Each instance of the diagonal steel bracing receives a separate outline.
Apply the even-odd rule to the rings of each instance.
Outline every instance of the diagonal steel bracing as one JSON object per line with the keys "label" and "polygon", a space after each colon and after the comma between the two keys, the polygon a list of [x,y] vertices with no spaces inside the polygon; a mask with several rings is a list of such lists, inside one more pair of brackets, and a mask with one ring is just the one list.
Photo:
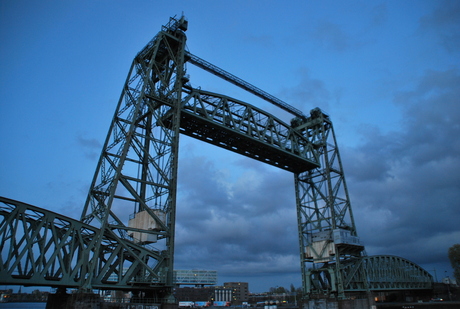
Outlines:
{"label": "diagonal steel bracing", "polygon": [[[160,254],[154,265],[164,275],[160,281],[161,289],[171,290],[173,286],[173,268],[179,134],[182,133],[207,142],[295,173],[300,173],[319,166],[317,157],[310,140],[279,119],[250,104],[222,95],[192,88],[188,83],[185,65],[190,55],[185,52],[187,21],[183,18],[171,20],[147,45],[134,59],[123,89],[98,165],[81,218],[83,222],[94,225],[121,243],[134,243],[155,246]],[[88,263],[88,274],[81,288],[91,289],[98,267],[96,259],[92,258]],[[95,252],[102,244],[102,238],[95,238]]]}
{"label": "diagonal steel bracing", "polygon": [[[94,177],[79,221],[16,201],[0,198],[0,235],[1,239],[0,284],[14,284],[76,287],[86,291],[95,288],[107,289],[142,290],[150,297],[164,303],[175,301],[172,296],[174,263],[174,247],[179,139],[181,133],[294,173],[303,293],[308,297],[345,297],[346,291],[364,291],[398,288],[427,287],[430,283],[428,274],[406,260],[388,257],[367,257],[357,233],[335,134],[330,118],[319,109],[313,109],[308,117],[298,110],[254,86],[186,51],[186,31],[189,23],[183,18],[172,18],[161,30],[134,58],[124,85],[99,159]],[[186,71],[188,62],[246,90],[297,116],[288,124],[251,104],[224,95],[190,87]]]}
{"label": "diagonal steel bracing", "polygon": [[196,89],[186,89],[188,95],[183,99],[180,124],[182,133],[274,166],[293,172],[302,172],[317,167],[318,159],[311,143],[306,137],[300,134],[291,127],[274,116],[252,105],[223,95]]}
{"label": "diagonal steel bracing", "polygon": [[318,109],[314,109],[307,119],[298,118],[293,120],[293,124],[297,130],[310,138],[320,160],[321,167],[309,170],[295,175],[296,194],[299,232],[300,252],[304,293],[311,297],[327,297],[331,294],[344,298],[346,289],[344,285],[345,277],[343,270],[343,263],[358,263],[365,254],[364,247],[360,242],[357,233],[339,152],[332,123],[328,116]]}
{"label": "diagonal steel bracing", "polygon": [[[150,286],[163,281],[162,275],[151,261],[161,259],[161,253],[157,251],[132,243],[121,243],[109,233],[105,233],[94,227],[77,220],[27,204],[9,199],[0,197],[0,247],[1,251],[0,262],[0,284],[35,285],[62,287],[80,287],[89,273],[88,260],[95,260],[99,266],[94,273],[92,284],[93,288],[106,289],[131,289],[133,285]],[[102,239],[101,244],[97,252],[94,245],[98,239]]]}
{"label": "diagonal steel bracing", "polygon": [[[4,240],[14,249],[8,255],[4,270],[10,273],[4,281],[50,284],[51,277],[44,276],[43,267],[48,272],[52,268],[56,286],[71,286],[86,290],[109,285],[113,288],[143,289],[148,285],[153,296],[163,297],[162,301],[170,301],[173,278],[174,242],[179,133],[185,134],[292,172],[299,173],[318,166],[318,160],[310,140],[274,116],[250,104],[222,95],[192,88],[188,85],[185,70],[185,48],[187,21],[183,18],[173,19],[137,54],[131,66],[110,127],[82,213],[80,222],[66,218],[63,226],[55,223],[53,213],[35,208],[40,214],[36,220],[28,219],[23,228],[19,228],[21,221],[11,214],[18,212],[22,218],[30,210],[20,203],[13,203],[16,208],[5,212],[4,228],[10,227]],[[34,239],[43,239],[52,234],[52,241],[38,247],[41,242]],[[41,224],[46,226],[40,235],[36,226]],[[24,235],[19,238],[13,237],[15,230]],[[13,276],[12,272],[19,274],[23,279]]]}

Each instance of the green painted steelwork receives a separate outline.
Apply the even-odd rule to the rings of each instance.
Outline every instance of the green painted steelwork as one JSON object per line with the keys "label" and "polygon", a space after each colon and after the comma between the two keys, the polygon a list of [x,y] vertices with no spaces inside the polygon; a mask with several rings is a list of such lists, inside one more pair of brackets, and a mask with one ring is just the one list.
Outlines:
{"label": "green painted steelwork", "polygon": [[[164,280],[164,274],[150,261],[163,259],[161,252],[128,241],[120,242],[109,233],[104,233],[99,229],[74,219],[44,209],[6,198],[0,196],[0,215],[2,219],[0,223],[0,247],[1,251],[0,270],[0,285],[28,285],[79,288],[88,276],[90,270],[88,260],[96,261],[98,268],[92,277],[92,288],[103,289],[117,289],[130,290],[134,286],[146,288],[161,284]],[[101,238],[101,244],[96,251],[95,243]]]}
{"label": "green painted steelwork", "polygon": [[292,121],[292,125],[300,132],[309,137],[320,159],[320,167],[295,175],[298,226],[299,226],[300,255],[304,293],[308,297],[329,296],[332,292],[339,298],[345,297],[345,291],[343,269],[343,264],[358,260],[365,255],[364,246],[360,243],[357,233],[338,147],[332,123],[329,117],[318,108],[312,110],[310,116],[306,119],[297,118]]}
{"label": "green painted steelwork", "polygon": [[[2,198],[0,232],[2,237],[0,283],[76,287],[83,291],[95,288],[134,290],[148,292],[146,296],[164,302],[173,302],[172,291],[174,284],[174,247],[179,137],[181,133],[291,172],[294,176],[303,292],[308,297],[345,297],[346,291],[370,291],[374,289],[406,289],[418,284],[424,289],[428,284],[427,274],[414,264],[399,258],[367,257],[357,233],[335,134],[330,117],[317,108],[312,110],[308,117],[296,109],[229,73],[185,51],[187,20],[173,18],[134,58],[112,121],[81,216],[81,222],[39,208]],[[296,116],[289,125],[255,106],[227,96],[191,87],[186,70],[186,62],[195,65],[264,99]],[[385,272],[378,273],[384,265]],[[403,284],[404,278],[411,284]]]}
{"label": "green painted steelwork", "polygon": [[238,86],[247,91],[263,99],[296,116],[304,119],[307,117],[301,111],[281,100],[253,85],[220,68],[202,59],[197,56],[190,53],[186,53],[189,62],[219,77],[233,84]]}
{"label": "green painted steelwork", "polygon": [[319,166],[317,156],[309,139],[295,130],[289,125],[272,115],[250,104],[222,95],[198,89],[187,89],[188,95],[184,98],[181,116],[181,132],[190,136],[260,161],[295,173],[306,171]]}
{"label": "green painted steelwork", "polygon": [[[174,302],[172,295],[173,282],[174,244],[180,113],[183,86],[185,73],[184,58],[186,39],[185,33],[188,23],[184,17],[178,19],[174,18],[139,52],[133,61],[112,121],[81,217],[82,221],[96,226],[122,244],[134,242],[143,245],[152,244],[161,253],[150,261],[160,275],[159,287],[149,291],[153,297],[161,297],[163,302]],[[88,275],[83,282],[82,289],[90,289],[94,287],[93,282],[100,268],[96,259],[90,258],[88,264]],[[99,236],[95,244],[95,251],[98,251],[103,239]],[[132,276],[143,275],[146,269],[138,269],[138,273],[131,273]],[[131,212],[131,217],[123,216],[126,210]]]}
{"label": "green painted steelwork", "polygon": [[411,290],[424,289],[428,290],[432,288],[433,282],[433,276],[416,264],[406,259],[397,256],[383,255],[376,256],[367,256],[356,262],[343,265],[343,270],[345,279],[344,284],[346,291],[364,291],[368,288],[373,291],[398,290]]}

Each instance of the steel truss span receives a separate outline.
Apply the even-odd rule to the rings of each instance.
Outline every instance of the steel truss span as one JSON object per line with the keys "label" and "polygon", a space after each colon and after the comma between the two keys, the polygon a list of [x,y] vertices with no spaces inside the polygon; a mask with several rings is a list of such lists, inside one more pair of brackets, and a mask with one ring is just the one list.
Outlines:
{"label": "steel truss span", "polygon": [[[172,19],[134,58],[120,96],[79,221],[26,204],[1,198],[0,213],[3,217],[0,227],[1,239],[0,284],[42,285],[72,287],[85,291],[95,288],[137,290],[148,288],[149,297],[157,298],[164,303],[175,302],[172,292],[174,285],[174,252],[179,136],[184,134],[291,172],[294,176],[300,259],[303,294],[307,297],[329,297],[331,293],[342,299],[347,291],[362,290],[423,288],[429,285],[428,275],[416,265],[400,258],[380,257],[367,257],[357,233],[339,151],[331,118],[317,107],[307,116],[295,108],[229,73],[186,51],[186,34],[189,22],[183,17]],[[294,117],[289,124],[251,104],[223,95],[191,87],[186,69],[188,64],[197,66],[291,113]]]}
{"label": "steel truss span", "polygon": [[[96,260],[99,266],[93,276],[92,287],[100,289],[118,289],[131,290],[133,285],[148,287],[164,281],[163,276],[151,261],[161,260],[161,253],[150,248],[143,247],[131,242],[120,243],[109,234],[82,222],[44,209],[2,197],[0,197],[0,215],[2,219],[0,225],[0,284],[5,285],[11,284],[62,287],[80,287],[88,275],[88,260]],[[96,252],[94,245],[98,240],[102,243]]]}
{"label": "steel truss span", "polygon": [[283,122],[274,116],[252,105],[223,95],[196,89],[186,89],[185,92],[189,94],[183,99],[181,117],[181,133],[185,134],[204,141],[274,166],[296,173],[306,171],[319,166],[317,156],[309,139],[301,134],[289,125]]}
{"label": "steel truss span", "polygon": [[[431,290],[434,278],[428,272],[416,264],[406,259],[397,256],[381,255],[375,256],[365,256],[361,258],[346,261],[341,264],[340,275],[343,279],[343,283],[345,292],[393,291],[394,290]],[[327,267],[319,268],[309,273],[310,274],[308,290],[315,291],[315,295],[329,295],[338,293],[338,287],[332,267]]]}
{"label": "steel truss span", "polygon": [[375,291],[406,289],[431,289],[433,282],[433,276],[416,264],[406,259],[397,256],[383,255],[376,256],[368,256],[363,258],[358,264],[362,264],[357,271],[353,270],[359,265],[348,264],[350,265],[345,265],[344,270],[347,280],[345,283],[345,288],[347,291],[360,290],[364,291],[367,287],[359,278],[367,278],[368,285],[370,290]]}

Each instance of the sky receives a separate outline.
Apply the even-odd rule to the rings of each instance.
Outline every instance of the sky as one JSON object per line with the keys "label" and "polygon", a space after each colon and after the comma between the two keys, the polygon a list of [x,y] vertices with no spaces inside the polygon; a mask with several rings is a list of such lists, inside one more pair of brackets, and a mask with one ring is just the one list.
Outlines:
{"label": "sky", "polygon": [[[337,138],[357,229],[368,255],[395,255],[408,259],[429,271],[437,280],[453,274],[446,251],[460,239],[460,2],[432,0],[396,1],[276,1],[270,0],[198,1],[110,0],[48,1],[2,0],[0,4],[0,195],[54,211],[75,218],[79,218],[114,111],[133,58],[172,16],[184,14],[188,20],[187,47],[190,52],[260,88],[308,114],[311,109],[319,107],[331,117]],[[180,146],[175,268],[217,270],[219,283],[237,281],[248,282],[250,292],[263,292],[277,286],[301,286],[293,174],[182,136]],[[287,121],[293,117],[273,106],[188,64],[187,69],[193,86],[234,97],[255,105]]]}

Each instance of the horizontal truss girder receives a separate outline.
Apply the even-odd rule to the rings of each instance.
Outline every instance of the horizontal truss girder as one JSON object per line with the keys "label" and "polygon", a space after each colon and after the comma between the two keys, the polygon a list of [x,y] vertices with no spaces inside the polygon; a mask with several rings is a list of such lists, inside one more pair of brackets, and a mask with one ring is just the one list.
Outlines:
{"label": "horizontal truss girder", "polygon": [[312,145],[309,140],[297,132],[293,128],[272,115],[252,105],[223,95],[196,89],[184,89],[189,93],[183,100],[181,111],[181,119],[180,123],[181,133],[263,162],[292,172],[298,173],[318,167],[317,159]]}
{"label": "horizontal truss girder", "polygon": [[27,285],[80,288],[87,274],[89,260],[95,257],[99,266],[95,271],[92,282],[92,287],[99,289],[128,289],[162,286],[163,279],[155,264],[150,261],[162,261],[164,257],[162,252],[146,248],[125,240],[121,241],[117,236],[106,231],[102,236],[102,245],[100,251],[94,252],[94,244],[97,238],[102,232],[98,229],[82,222],[44,209],[2,197],[0,197],[0,215],[2,219],[0,223],[0,285]]}

